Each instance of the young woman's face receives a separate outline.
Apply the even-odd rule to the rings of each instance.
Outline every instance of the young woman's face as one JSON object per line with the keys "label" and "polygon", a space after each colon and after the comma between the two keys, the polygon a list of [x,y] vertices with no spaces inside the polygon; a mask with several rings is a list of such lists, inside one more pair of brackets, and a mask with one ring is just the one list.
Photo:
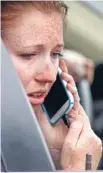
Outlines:
{"label": "young woman's face", "polygon": [[50,14],[43,13],[33,8],[32,10],[32,8],[25,11],[20,17],[15,19],[15,23],[13,23],[12,27],[9,27],[9,29],[5,31],[4,42],[7,48],[10,53],[12,60],[19,75],[27,94],[30,101],[34,108],[35,108],[35,106],[40,104],[43,103],[45,97],[56,79],[56,77],[58,66],[60,53],[62,52],[63,46],[63,36],[62,32],[63,24],[62,18],[60,14],[56,12],[53,12]]}

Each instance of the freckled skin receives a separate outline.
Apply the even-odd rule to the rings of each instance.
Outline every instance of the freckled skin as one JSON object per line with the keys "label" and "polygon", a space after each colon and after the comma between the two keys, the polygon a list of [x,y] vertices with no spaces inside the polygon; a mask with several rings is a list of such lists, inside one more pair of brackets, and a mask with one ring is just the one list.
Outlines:
{"label": "freckled skin", "polygon": [[[39,43],[46,44],[48,43],[48,46],[50,46],[54,43],[63,42],[62,29],[62,19],[61,15],[56,12],[54,12],[50,14],[44,14],[36,10],[35,11],[33,10],[34,11],[29,11],[24,14],[22,14],[19,16],[21,17],[16,19],[16,23],[14,28],[9,29],[6,35],[6,41],[8,38],[8,42],[10,43],[9,41],[12,40],[11,44],[15,49],[15,45],[19,47],[18,48],[23,45],[25,46],[25,45],[27,46],[34,43],[35,41],[35,44],[39,42]],[[39,17],[36,17],[37,16]]]}
{"label": "freckled skin", "polygon": [[[31,8],[27,10],[22,14],[21,12],[21,16],[15,19],[15,24],[8,29],[5,34],[4,41],[10,53],[12,59],[19,75],[22,82],[27,93],[31,92],[40,88],[46,88],[46,90],[49,90],[51,86],[54,82],[56,78],[57,71],[58,65],[58,59],[53,60],[50,56],[51,52],[55,51],[53,50],[57,44],[63,44],[63,36],[62,27],[63,23],[61,14],[57,12],[53,12],[50,14],[43,13],[33,8]],[[30,48],[25,49],[23,53],[29,51],[36,51],[40,52],[38,55],[31,60],[25,60],[27,61],[22,60],[19,56],[19,52],[21,52],[22,54],[23,47],[25,47],[35,45],[39,45],[37,44],[41,44],[44,46],[43,50],[37,50],[34,46],[34,49]],[[50,81],[48,78],[49,74],[51,79]],[[58,50],[56,51],[60,51],[62,50]],[[48,70],[48,75],[47,73]]]}
{"label": "freckled skin", "polygon": [[[86,152],[91,152],[93,155],[93,168],[96,169],[98,164],[101,152],[101,143],[99,139],[94,134],[90,126],[89,122],[85,113],[83,109],[80,105],[77,90],[73,90],[74,84],[74,80],[67,73],[66,66],[65,69],[62,61],[62,65],[58,58],[54,58],[54,52],[61,52],[61,48],[57,48],[57,44],[63,44],[63,37],[62,30],[63,26],[62,19],[61,15],[57,12],[52,12],[51,14],[47,14],[39,11],[33,8],[28,7],[22,12],[18,18],[15,18],[15,23],[6,29],[3,38],[5,44],[10,54],[12,60],[22,82],[25,89],[27,93],[35,92],[39,89],[46,89],[47,94],[56,79],[58,64],[64,73],[64,78],[62,72],[62,77],[67,83],[67,89],[73,94],[74,100],[74,105],[73,109],[69,113],[69,119],[71,119],[71,125],[69,129],[65,126],[61,119],[55,126],[51,126],[48,121],[43,111],[42,110],[40,105],[37,106],[32,104],[33,109],[36,113],[38,120],[42,129],[49,148],[54,160],[56,165],[61,164],[62,169],[67,170],[85,170],[85,164],[84,160]],[[25,54],[32,54],[32,56],[25,58],[20,55]]]}
{"label": "freckled skin", "polygon": [[[36,89],[45,88],[48,92],[53,84],[56,79],[57,69],[58,69],[59,61],[58,59],[54,59],[50,56],[51,52],[55,52],[55,50],[60,52],[62,50],[61,48],[57,49],[54,49],[57,44],[63,44],[63,20],[61,15],[57,12],[53,12],[50,14],[42,13],[33,8],[28,9],[30,10],[26,10],[26,13],[20,14],[20,17],[16,18],[14,23],[13,26],[9,27],[6,31],[4,39],[4,42],[9,52],[15,67],[17,71],[25,89],[27,93],[30,92],[38,90]],[[37,105],[32,105],[34,110],[35,111],[42,129],[45,135],[47,143],[49,146],[49,148],[56,148],[56,146],[58,146],[57,148],[60,149],[62,145],[67,132],[67,128],[63,126],[63,128],[61,124],[58,124],[60,128],[59,131],[60,135],[59,137],[57,132],[56,134],[55,132],[50,125],[46,117],[41,109],[40,105],[36,106]],[[19,53],[20,52],[22,53],[30,51],[35,51],[40,52],[37,56],[30,60],[24,60],[20,58]],[[44,47],[43,50],[35,48],[37,44],[43,44]],[[35,45],[34,48],[29,47],[24,49],[23,47],[31,46]],[[53,131],[53,135],[51,138],[49,131]],[[46,123],[47,128],[45,130],[44,125]],[[60,157],[60,153],[59,151],[59,155]],[[54,142],[57,141],[56,143]]]}
{"label": "freckled skin", "polygon": [[[27,12],[22,14],[16,19],[15,20],[15,24],[6,30],[4,41],[7,48],[10,53],[13,62],[21,80],[25,89],[27,93],[30,92],[34,91],[40,88],[46,88],[47,91],[49,91],[52,85],[56,79],[56,77],[59,61],[58,59],[52,59],[50,55],[51,53],[56,51],[54,49],[57,44],[63,44],[63,30],[62,32],[63,24],[62,15],[57,12],[53,12],[50,14],[42,13],[38,11],[31,8],[30,9],[25,11]],[[59,123],[56,128],[56,129],[53,129],[51,125],[49,124],[47,119],[40,107],[40,105],[36,106],[32,104],[34,111],[35,111],[41,127],[44,133],[47,143],[49,146],[49,148],[56,148],[57,152],[57,153],[51,151],[52,155],[56,155],[56,158],[60,156],[60,151],[59,151],[62,146],[65,137],[67,133],[67,129],[64,125],[64,124]],[[17,52],[22,52],[23,48],[22,47],[34,45],[38,45],[39,44],[43,44],[45,48],[41,51],[39,48],[40,53],[38,56],[33,58],[34,59],[24,61],[24,60],[19,57],[19,53]],[[30,48],[25,49],[24,53],[25,52],[29,50],[30,51],[37,50],[34,46],[34,49]],[[59,126],[59,133],[60,135],[58,137],[58,132],[55,131],[57,130]],[[53,131],[53,136],[50,135],[49,130],[52,134]],[[58,49],[60,50],[56,49],[57,51],[61,51],[61,48]],[[58,152],[58,156],[57,155]]]}

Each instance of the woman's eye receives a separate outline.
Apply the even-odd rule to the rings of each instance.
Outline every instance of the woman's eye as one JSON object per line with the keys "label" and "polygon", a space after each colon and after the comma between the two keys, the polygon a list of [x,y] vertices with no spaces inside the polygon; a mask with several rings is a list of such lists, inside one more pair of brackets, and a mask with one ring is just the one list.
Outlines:
{"label": "woman's eye", "polygon": [[52,55],[54,59],[55,59],[59,58],[63,56],[63,54],[59,52],[55,52],[57,53],[53,53]]}
{"label": "woman's eye", "polygon": [[29,59],[37,55],[35,54],[37,53],[23,53],[25,54],[21,54],[20,56],[26,59]]}

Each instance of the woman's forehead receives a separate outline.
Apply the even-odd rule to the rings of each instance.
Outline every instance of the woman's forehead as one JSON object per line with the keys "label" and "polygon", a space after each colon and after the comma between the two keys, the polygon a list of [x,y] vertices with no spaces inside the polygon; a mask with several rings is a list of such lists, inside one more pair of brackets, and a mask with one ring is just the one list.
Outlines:
{"label": "woman's forehead", "polygon": [[16,19],[15,25],[14,27],[9,29],[8,32],[7,36],[8,38],[11,37],[12,43],[18,45],[18,46],[29,47],[30,45],[43,44],[53,44],[54,41],[55,45],[57,41],[57,44],[63,44],[63,23],[62,18],[60,14],[56,12],[53,12],[50,14],[43,13],[36,10],[30,12],[30,11],[20,16],[20,18]]}

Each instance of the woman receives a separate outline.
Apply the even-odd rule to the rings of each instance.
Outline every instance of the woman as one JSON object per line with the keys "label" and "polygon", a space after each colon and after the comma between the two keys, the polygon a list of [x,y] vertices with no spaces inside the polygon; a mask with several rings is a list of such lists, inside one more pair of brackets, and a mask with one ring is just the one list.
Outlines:
{"label": "woman", "polygon": [[[48,1],[36,2],[38,1],[18,2],[5,1],[1,3],[1,20],[2,38],[14,64],[17,71],[22,82],[28,97],[33,108],[36,113],[38,120],[42,129],[53,159],[58,162],[63,170],[85,170],[85,156],[87,152],[91,152],[93,157],[92,169],[96,169],[100,158],[101,152],[101,142],[99,138],[95,135],[90,126],[88,118],[80,104],[76,87],[73,78],[67,74],[67,69],[63,60],[60,60],[61,53],[63,49],[63,21],[65,17],[66,10],[66,6],[62,3],[58,1]],[[73,108],[69,114],[71,124],[69,130],[67,128],[61,120],[53,127],[49,124],[44,113],[43,112],[40,105],[44,100],[54,82],[55,83],[58,66],[63,70],[61,76],[67,83],[67,88],[73,93],[75,103]]]}

